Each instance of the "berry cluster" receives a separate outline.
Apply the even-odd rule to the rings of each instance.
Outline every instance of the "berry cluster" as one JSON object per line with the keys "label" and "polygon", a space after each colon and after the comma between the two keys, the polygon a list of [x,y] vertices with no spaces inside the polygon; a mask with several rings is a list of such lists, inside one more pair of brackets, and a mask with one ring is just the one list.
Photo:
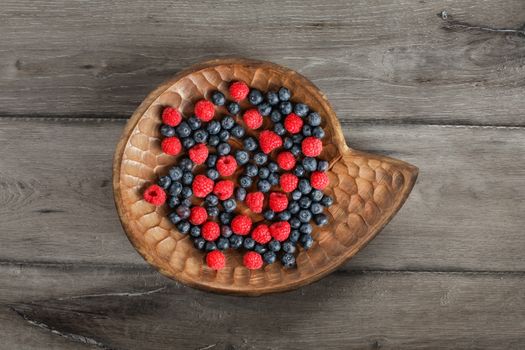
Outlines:
{"label": "berry cluster", "polygon": [[[302,103],[291,103],[291,92],[285,87],[264,94],[256,89],[250,89],[244,82],[238,81],[229,85],[230,102],[220,91],[213,92],[209,99],[195,102],[193,115],[186,119],[173,107],[164,107],[160,132],[163,137],[161,145],[163,152],[177,157],[177,164],[169,169],[168,174],[159,178],[158,183],[144,190],[144,200],[157,206],[166,203],[172,209],[168,217],[181,234],[190,234],[196,248],[207,252],[206,263],[211,269],[220,269],[225,266],[226,259],[222,251],[229,249],[245,249],[243,264],[250,269],[258,269],[279,259],[286,268],[295,266],[295,253],[299,245],[308,250],[313,244],[311,221],[319,226],[327,224],[328,219],[323,210],[333,203],[333,199],[321,191],[328,185],[328,162],[317,158],[322,152],[324,132],[320,115]],[[221,118],[216,111],[223,111]]]}

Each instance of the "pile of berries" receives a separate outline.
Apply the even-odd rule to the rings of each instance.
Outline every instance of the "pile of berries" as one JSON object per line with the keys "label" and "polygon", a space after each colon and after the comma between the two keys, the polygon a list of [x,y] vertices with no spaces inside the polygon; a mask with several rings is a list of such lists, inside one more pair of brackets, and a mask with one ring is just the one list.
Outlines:
{"label": "pile of berries", "polygon": [[313,245],[312,222],[321,227],[329,221],[324,209],[333,203],[333,199],[322,192],[329,182],[327,173],[329,162],[318,158],[322,150],[322,139],[325,135],[319,114],[302,103],[291,103],[291,92],[285,87],[264,93],[256,89],[250,89],[244,82],[236,81],[229,85],[229,102],[224,94],[218,91],[213,92],[209,100],[200,100],[194,104],[194,115],[184,119],[179,111],[171,107],[164,107],[160,132],[163,137],[161,145],[163,152],[177,157],[177,164],[169,169],[168,174],[159,178],[158,183],[144,190],[144,199],[154,205],[163,205],[166,201],[171,211],[168,217],[181,234],[188,234],[193,240],[195,248],[206,252],[206,264],[213,269],[221,269],[225,264],[224,251],[228,249],[245,249],[243,264],[250,269],[260,269],[264,263],[271,264],[278,260],[287,268],[295,267],[295,254],[299,245],[306,250]]}

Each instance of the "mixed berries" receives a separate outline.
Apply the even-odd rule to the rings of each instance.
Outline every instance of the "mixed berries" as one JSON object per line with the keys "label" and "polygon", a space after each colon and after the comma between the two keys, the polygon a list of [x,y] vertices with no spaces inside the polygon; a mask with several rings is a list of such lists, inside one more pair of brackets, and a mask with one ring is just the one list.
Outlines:
{"label": "mixed berries", "polygon": [[320,115],[301,102],[292,102],[290,90],[282,86],[278,91],[261,92],[240,81],[230,83],[227,94],[217,91],[212,93],[209,100],[201,99],[195,103],[192,117],[184,118],[178,110],[168,106],[162,110],[160,132],[163,137],[161,147],[164,153],[177,157],[177,164],[143,192],[145,201],[157,206],[167,204],[170,209],[168,217],[180,233],[189,235],[193,241],[195,248],[206,252],[206,263],[210,269],[220,270],[226,265],[225,250],[240,249],[244,250],[243,263],[248,269],[260,269],[265,264],[271,264],[279,260],[286,269],[296,266],[295,256],[299,249],[308,249],[315,243],[312,237],[313,225],[322,226],[328,224],[328,217],[323,210],[333,204],[333,199],[322,192],[330,182],[327,173],[329,162],[318,158],[323,150],[322,138],[325,134],[322,128]]}

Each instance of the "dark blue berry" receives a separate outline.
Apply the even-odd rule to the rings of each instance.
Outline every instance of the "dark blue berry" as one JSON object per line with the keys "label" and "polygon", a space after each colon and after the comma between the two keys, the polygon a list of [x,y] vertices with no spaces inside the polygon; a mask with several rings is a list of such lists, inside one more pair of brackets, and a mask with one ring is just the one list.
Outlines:
{"label": "dark blue berry", "polygon": [[300,208],[300,207],[297,201],[291,201],[288,206],[288,210],[289,210],[291,214],[295,214],[299,212]]}
{"label": "dark blue berry", "polygon": [[300,198],[298,202],[300,207],[303,209],[307,209],[310,208],[311,204],[312,204],[312,200],[308,197],[306,196],[304,196]]}
{"label": "dark blue berry", "polygon": [[248,250],[252,250],[254,247],[256,243],[252,238],[248,237],[247,236],[244,240],[243,245],[244,248]]}
{"label": "dark blue berry", "polygon": [[266,163],[268,159],[268,157],[265,153],[261,152],[256,152],[254,156],[254,160],[257,165],[262,165]]}
{"label": "dark blue berry", "polygon": [[209,145],[213,147],[217,146],[220,142],[220,139],[218,135],[212,135],[209,137],[208,144]]}
{"label": "dark blue berry", "polygon": [[220,237],[217,242],[217,248],[220,250],[224,250],[229,248],[230,244],[228,239],[223,237]]}
{"label": "dark blue berry", "polygon": [[270,170],[269,169],[265,167],[261,167],[258,172],[259,178],[264,179],[265,179],[269,176],[270,172]]}
{"label": "dark blue berry", "polygon": [[249,151],[253,151],[257,149],[258,145],[256,139],[253,137],[249,136],[243,140],[243,145],[245,150]]}
{"label": "dark blue berry", "polygon": [[186,149],[189,149],[195,145],[195,141],[194,139],[190,137],[185,137],[187,138],[183,138],[181,144],[182,142],[182,146]]}
{"label": "dark blue berry", "polygon": [[296,247],[294,243],[290,241],[284,241],[282,245],[282,250],[287,253],[291,254],[295,253],[296,249]]}
{"label": "dark blue berry", "polygon": [[296,177],[301,177],[305,175],[305,168],[301,165],[300,164],[296,166],[294,170],[294,175],[298,176]]}
{"label": "dark blue berry", "polygon": [[176,166],[171,168],[170,167],[169,174],[170,178],[175,181],[179,180],[181,179],[183,175],[183,171],[180,167]]}
{"label": "dark blue berry", "polygon": [[245,134],[245,130],[242,126],[238,125],[235,125],[231,130],[231,135],[239,139],[243,138]]}
{"label": "dark blue berry", "polygon": [[194,247],[199,250],[204,250],[206,242],[203,238],[199,237],[194,240]]}
{"label": "dark blue berry", "polygon": [[292,217],[289,221],[289,223],[292,229],[297,229],[301,226],[301,222],[298,218],[294,217]]}
{"label": "dark blue berry", "polygon": [[209,206],[214,206],[218,205],[219,201],[218,197],[216,195],[212,194],[208,194],[205,199],[206,204]]}
{"label": "dark blue berry", "polygon": [[223,201],[222,204],[223,207],[226,212],[231,212],[235,210],[236,208],[236,202],[235,200],[230,198],[230,199]]}
{"label": "dark blue berry", "polygon": [[323,195],[323,192],[319,190],[315,189],[313,189],[309,196],[313,200],[311,201],[318,202],[322,199]]}
{"label": "dark blue berry", "polygon": [[294,113],[301,117],[305,117],[308,113],[309,112],[309,108],[307,105],[300,103],[299,103],[295,105],[294,109]]}
{"label": "dark blue berry", "polygon": [[255,251],[260,254],[262,255],[263,254],[267,251],[267,249],[264,245],[258,244],[256,244],[254,248],[254,252]]}
{"label": "dark blue berry", "polygon": [[301,191],[297,190],[293,190],[295,191],[292,191],[292,195],[291,196],[293,200],[298,201],[302,196],[302,195]]}
{"label": "dark blue berry", "polygon": [[176,181],[172,183],[169,188],[168,193],[171,196],[179,196],[177,195],[181,194],[183,186],[181,182]]}
{"label": "dark blue berry", "polygon": [[260,192],[266,193],[270,190],[271,186],[271,185],[268,180],[263,179],[263,180],[258,181],[257,187]]}
{"label": "dark blue berry", "polygon": [[298,134],[294,134],[292,137],[293,142],[297,144],[300,144],[302,141],[304,137],[302,136],[304,135]]}
{"label": "dark blue berry", "polygon": [[257,166],[252,164],[248,164],[245,171],[246,175],[250,177],[253,177],[258,175],[258,168]]}
{"label": "dark blue berry", "polygon": [[193,167],[193,162],[188,158],[184,158],[180,160],[179,165],[182,169],[182,170],[186,170],[191,171]]}
{"label": "dark blue berry", "polygon": [[308,223],[304,223],[300,226],[299,230],[301,234],[311,234],[313,230],[312,226]]}
{"label": "dark blue berry", "polygon": [[286,268],[293,268],[295,265],[295,259],[294,255],[287,253],[288,254],[284,254],[281,258],[281,261],[282,265]]}
{"label": "dark blue berry", "polygon": [[249,159],[249,154],[245,151],[241,150],[237,150],[235,153],[235,158],[238,164],[241,165],[248,163]]}
{"label": "dark blue berry", "polygon": [[267,220],[269,221],[273,220],[275,216],[275,212],[269,209],[265,211],[264,210],[263,217]]}
{"label": "dark blue berry", "polygon": [[305,179],[300,179],[298,184],[298,188],[301,192],[304,196],[304,194],[308,194],[311,192],[312,188],[310,184],[309,180]]}
{"label": "dark blue berry", "polygon": [[315,171],[317,168],[317,162],[315,158],[311,157],[306,157],[302,159],[302,164],[305,170],[311,172]]}
{"label": "dark blue berry", "polygon": [[200,237],[201,233],[201,228],[198,226],[192,226],[190,230],[190,235],[193,237]]}
{"label": "dark blue berry", "polygon": [[289,137],[285,137],[283,143],[283,147],[288,150],[292,148],[294,144],[292,139]]}
{"label": "dark blue berry", "polygon": [[198,118],[195,116],[191,116],[193,117],[188,118],[187,122],[191,130],[198,130],[202,125],[202,121]]}
{"label": "dark blue berry", "polygon": [[214,242],[206,242],[205,246],[205,250],[209,252],[209,251],[213,251],[217,249],[216,243]]}
{"label": "dark blue berry", "polygon": [[192,172],[188,171],[185,171],[182,178],[182,182],[184,185],[188,185],[192,184],[194,177]]}
{"label": "dark blue berry", "polygon": [[230,247],[233,249],[237,249],[241,247],[243,244],[243,237],[238,235],[232,235],[229,239],[230,243]]}
{"label": "dark blue berry", "polygon": [[180,204],[180,199],[177,197],[171,196],[168,201],[168,205],[170,208],[174,208]]}
{"label": "dark blue berry", "polygon": [[219,216],[219,221],[220,219],[221,224],[226,225],[230,223],[232,219],[232,214],[225,212],[221,212]]}
{"label": "dark blue berry", "polygon": [[209,122],[206,129],[210,135],[218,135],[221,130],[221,124],[217,120],[213,120]]}
{"label": "dark blue berry", "polygon": [[172,127],[168,125],[162,125],[160,129],[160,131],[161,135],[167,137],[171,137],[175,135],[175,129]]}
{"label": "dark blue berry", "polygon": [[193,140],[198,143],[206,143],[206,142],[208,139],[208,133],[203,129],[198,129],[200,130],[196,130],[193,134]]}
{"label": "dark blue berry", "polygon": [[282,136],[286,133],[286,129],[285,129],[283,124],[279,122],[274,124],[274,132],[280,136]]}
{"label": "dark blue berry", "polygon": [[175,212],[173,212],[168,215],[169,220],[174,224],[177,224],[182,220],[179,215]]}
{"label": "dark blue berry", "polygon": [[333,203],[333,198],[327,195],[324,195],[320,202],[323,206],[328,207],[332,205]]}
{"label": "dark blue berry", "polygon": [[179,232],[183,234],[187,234],[190,230],[191,226],[189,222],[185,220],[181,221],[176,225],[176,226]]}
{"label": "dark blue berry", "polygon": [[287,221],[290,220],[291,216],[291,213],[289,211],[285,210],[286,211],[283,211],[278,214],[279,220],[283,221]]}
{"label": "dark blue berry", "polygon": [[281,122],[282,118],[282,115],[278,110],[274,109],[270,114],[270,120],[274,123],[276,123]]}
{"label": "dark blue berry", "polygon": [[308,235],[305,235],[300,238],[300,242],[304,249],[308,250],[313,245],[314,241],[311,235],[307,234]]}
{"label": "dark blue berry", "polygon": [[191,130],[187,122],[183,121],[177,126],[176,131],[177,135],[181,138],[184,138],[190,136],[191,132]]}
{"label": "dark blue berry", "polygon": [[316,112],[312,112],[307,116],[306,121],[309,125],[313,127],[318,126],[321,124],[321,119],[320,115]]}
{"label": "dark blue berry", "polygon": [[324,209],[322,205],[319,203],[316,202],[312,203],[312,204],[310,208],[311,213],[312,211],[312,214],[318,214],[322,213]]}
{"label": "dark blue berry", "polygon": [[280,102],[278,107],[281,114],[283,115],[287,115],[291,113],[292,111],[292,105],[290,102],[286,101],[284,102]]}
{"label": "dark blue berry", "polygon": [[275,105],[279,103],[279,97],[278,93],[277,93],[273,91],[268,91],[266,94],[266,99],[270,105]]}
{"label": "dark blue berry", "polygon": [[280,101],[288,101],[291,97],[291,95],[290,90],[284,87],[281,87],[278,92],[278,96]]}
{"label": "dark blue berry", "polygon": [[288,239],[288,240],[292,242],[296,242],[298,241],[300,237],[300,233],[299,230],[292,230]]}
{"label": "dark blue berry", "polygon": [[217,147],[217,153],[220,155],[228,155],[231,151],[231,147],[228,143],[222,142],[224,143],[220,143]]}
{"label": "dark blue berry", "polygon": [[238,103],[235,102],[231,102],[227,105],[227,109],[229,113],[235,115],[239,113],[240,111],[240,107]]}
{"label": "dark blue berry", "polygon": [[290,149],[290,151],[293,155],[297,157],[298,156],[300,155],[302,151],[300,146],[296,144],[294,144]]}
{"label": "dark blue berry", "polygon": [[[191,207],[192,203],[190,198],[187,198],[183,199],[180,203],[180,205],[185,205],[183,206]],[[185,191],[184,189],[186,188],[183,188],[183,192]],[[190,189],[191,191],[191,188]]]}
{"label": "dark blue berry", "polygon": [[325,137],[325,133],[323,129],[319,126],[312,128],[312,135],[317,138],[321,139]]}
{"label": "dark blue berry", "polygon": [[312,130],[311,126],[307,125],[303,125],[302,130],[302,134],[304,137],[308,137],[312,135]]}
{"label": "dark blue berry", "polygon": [[230,138],[230,134],[229,131],[225,130],[221,130],[221,131],[218,136],[219,136],[219,139],[224,142],[228,140]]}
{"label": "dark blue berry", "polygon": [[222,225],[221,228],[221,236],[227,238],[231,237],[233,233],[232,229],[228,226],[226,225]]}
{"label": "dark blue berry", "polygon": [[210,154],[207,159],[206,162],[206,164],[208,168],[212,168],[215,167],[218,156],[214,154]]}
{"label": "dark blue berry", "polygon": [[281,250],[281,243],[278,241],[273,239],[268,243],[268,247],[270,251],[277,252]]}
{"label": "dark blue berry", "polygon": [[314,216],[314,222],[319,226],[323,226],[327,224],[328,223],[328,219],[326,215],[322,213]]}
{"label": "dark blue berry", "polygon": [[252,179],[249,177],[244,175],[239,178],[239,183],[242,188],[247,188],[251,186],[252,184]]}
{"label": "dark blue berry", "polygon": [[255,89],[251,89],[249,93],[248,98],[249,102],[253,105],[257,105],[263,101],[263,97],[261,92],[259,90]]}
{"label": "dark blue berry", "polygon": [[320,160],[319,162],[318,160],[317,170],[322,172],[327,171],[329,166],[329,162],[325,160]]}
{"label": "dark blue berry", "polygon": [[220,175],[218,171],[215,169],[211,168],[206,171],[206,176],[212,180],[214,180],[214,181],[218,179]]}
{"label": "dark blue berry", "polygon": [[164,189],[168,189],[170,187],[171,183],[171,178],[168,176],[161,176],[157,182],[158,185]]}
{"label": "dark blue berry", "polygon": [[176,208],[176,212],[178,216],[182,218],[180,219],[185,219],[189,217],[190,215],[190,211],[189,207],[188,207],[181,205],[180,206]]}
{"label": "dark blue berry", "polygon": [[218,216],[220,212],[218,207],[216,206],[208,206],[207,209],[208,216],[212,217],[216,217]]}
{"label": "dark blue berry", "polygon": [[225,116],[221,121],[221,125],[224,130],[230,130],[235,124],[235,120],[230,116]]}
{"label": "dark blue berry", "polygon": [[236,199],[239,201],[244,201],[246,197],[247,192],[245,188],[237,188],[235,194]]}
{"label": "dark blue berry", "polygon": [[258,107],[259,113],[263,116],[267,116],[271,113],[272,109],[272,108],[270,104],[266,102],[263,102],[258,105]]}
{"label": "dark blue berry", "polygon": [[276,172],[272,172],[268,177],[268,179],[267,179],[270,184],[271,185],[273,186],[279,184],[279,174]]}
{"label": "dark blue berry", "polygon": [[212,102],[216,105],[218,106],[222,106],[225,104],[226,100],[224,94],[218,91],[216,91],[212,94],[211,98]]}
{"label": "dark blue berry", "polygon": [[263,254],[263,261],[267,264],[273,264],[276,260],[277,256],[276,255],[273,251],[268,251]]}
{"label": "dark blue berry", "polygon": [[271,173],[272,172],[277,172],[279,169],[279,167],[277,163],[272,161],[270,162],[269,162],[267,166]]}

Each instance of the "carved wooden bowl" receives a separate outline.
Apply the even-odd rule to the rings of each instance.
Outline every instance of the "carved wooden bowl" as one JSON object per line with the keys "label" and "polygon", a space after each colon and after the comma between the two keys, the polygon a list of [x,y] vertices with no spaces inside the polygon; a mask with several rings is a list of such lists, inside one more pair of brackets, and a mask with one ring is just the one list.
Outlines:
{"label": "carved wooden bowl", "polygon": [[[365,153],[351,149],[347,146],[338,120],[326,98],[310,81],[296,72],[268,62],[239,59],[219,59],[191,67],[154,90],[137,109],[127,124],[115,153],[113,173],[113,183],[115,202],[124,230],[134,246],[147,261],[167,276],[194,287],[216,292],[253,295],[290,290],[317,280],[333,271],[359,251],[385,226],[406,200],[416,180],[418,169],[404,162],[387,157]],[[227,92],[228,82],[239,79],[263,91],[286,85],[292,92],[292,99],[305,103],[322,116],[326,136],[323,141],[324,149],[319,158],[330,160],[329,187],[324,191],[334,197],[334,204],[326,211],[329,218],[329,224],[321,228],[314,225],[314,245],[307,251],[300,249],[296,259],[298,268],[284,269],[279,262],[265,266],[260,270],[249,270],[243,266],[241,252],[228,250],[226,267],[219,271],[210,270],[205,263],[204,254],[193,247],[190,237],[180,234],[168,219],[166,206],[156,207],[142,200],[142,191],[174,164],[176,158],[161,152],[159,127],[162,107],[169,105],[179,109],[186,115],[191,114],[194,102],[209,95],[214,89]],[[239,211],[246,210],[240,205]]]}

